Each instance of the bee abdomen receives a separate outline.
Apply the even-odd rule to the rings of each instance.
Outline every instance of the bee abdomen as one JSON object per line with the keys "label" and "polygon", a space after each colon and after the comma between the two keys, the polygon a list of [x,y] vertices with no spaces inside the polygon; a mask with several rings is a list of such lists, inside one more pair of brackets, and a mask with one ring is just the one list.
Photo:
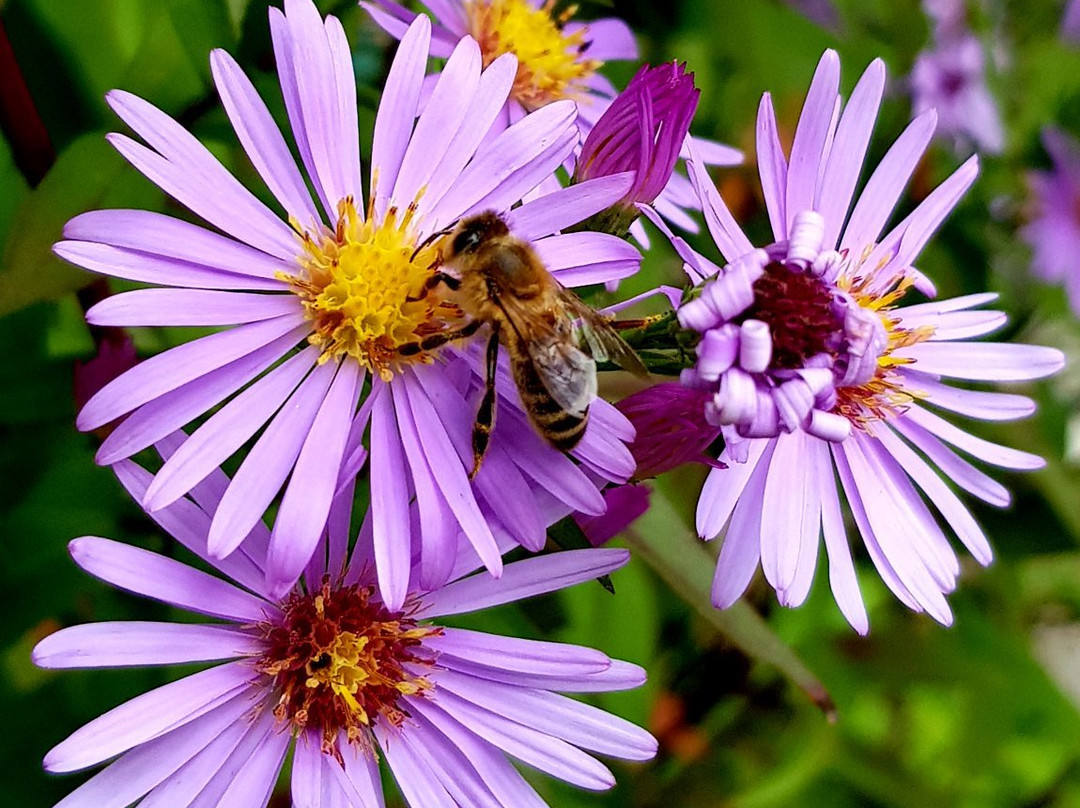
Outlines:
{"label": "bee abdomen", "polygon": [[530,362],[513,362],[514,375],[524,407],[533,425],[544,439],[560,451],[567,452],[574,448],[582,438],[588,422],[588,411],[578,415],[566,411],[551,395]]}

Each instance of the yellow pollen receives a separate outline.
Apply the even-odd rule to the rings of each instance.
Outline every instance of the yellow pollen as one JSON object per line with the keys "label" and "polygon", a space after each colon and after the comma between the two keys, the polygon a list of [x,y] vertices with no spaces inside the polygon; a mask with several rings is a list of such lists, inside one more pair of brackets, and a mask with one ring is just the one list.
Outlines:
{"label": "yellow pollen", "polygon": [[298,261],[302,270],[295,275],[280,275],[300,298],[313,330],[308,341],[321,349],[320,362],[350,357],[388,382],[407,362],[430,362],[432,358],[421,353],[404,358],[397,350],[401,345],[417,342],[461,316],[457,307],[441,299],[437,291],[423,292],[438,260],[438,244],[425,245],[417,251],[417,233],[413,225],[415,203],[409,205],[403,214],[396,208],[390,208],[379,222],[370,209],[366,218],[361,218],[351,196],[339,202],[336,227],[313,233],[297,228],[303,247]]}
{"label": "yellow pollen", "polygon": [[[902,327],[899,320],[890,314],[896,303],[904,297],[913,284],[913,280],[905,275],[885,291],[870,292],[869,286],[874,277],[841,273],[836,285],[848,292],[859,306],[878,313],[887,334],[887,344],[877,361],[878,367],[873,379],[863,385],[837,388],[837,404],[834,411],[848,419],[855,428],[866,430],[871,421],[888,419],[903,413],[908,405],[924,394],[906,388],[901,377],[894,371],[898,367],[913,363],[914,359],[892,356],[896,350],[914,345],[930,338],[935,330],[932,325],[912,329]],[[864,258],[871,252],[869,247],[863,254]]]}
{"label": "yellow pollen", "polygon": [[602,65],[602,61],[585,57],[587,28],[581,28],[569,34],[564,33],[563,26],[577,10],[576,4],[554,14],[554,0],[548,0],[539,9],[527,0],[466,0],[465,9],[469,33],[480,43],[485,67],[502,54],[515,53],[519,63],[512,94],[526,108],[532,110],[562,98],[583,99],[586,93],[586,79]]}

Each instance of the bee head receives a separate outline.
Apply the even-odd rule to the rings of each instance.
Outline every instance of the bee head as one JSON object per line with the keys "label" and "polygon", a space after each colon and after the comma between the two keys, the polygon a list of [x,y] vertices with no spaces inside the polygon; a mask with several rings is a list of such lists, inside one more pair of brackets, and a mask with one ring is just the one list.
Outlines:
{"label": "bee head", "polygon": [[495,211],[489,211],[462,219],[452,233],[449,253],[451,257],[476,251],[485,242],[493,238],[507,235],[509,231],[507,224]]}

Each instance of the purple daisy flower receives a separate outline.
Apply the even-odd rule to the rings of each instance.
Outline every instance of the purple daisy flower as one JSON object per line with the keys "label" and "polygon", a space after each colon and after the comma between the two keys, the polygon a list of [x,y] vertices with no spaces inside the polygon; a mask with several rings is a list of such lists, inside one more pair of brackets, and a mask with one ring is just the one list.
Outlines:
{"label": "purple daisy flower", "polygon": [[[627,562],[628,551],[613,549],[567,551],[508,564],[501,579],[473,572],[480,562],[467,544],[455,560],[451,584],[430,592],[413,581],[403,607],[392,608],[379,597],[366,552],[348,559],[347,502],[301,582],[283,597],[273,597],[263,583],[267,531],[224,560],[213,556],[207,541],[213,511],[228,481],[218,470],[192,493],[151,515],[178,541],[226,576],[212,575],[158,554],[102,538],[84,537],[70,543],[71,554],[80,567],[114,586],[216,620],[208,623],[111,622],[74,626],[49,635],[34,648],[33,661],[45,668],[83,668],[223,662],[134,698],[82,727],[46,754],[44,767],[51,772],[71,772],[116,759],[59,803],[63,808],[143,806],[266,806],[292,746],[291,797],[296,806],[348,805],[381,808],[384,804],[377,757],[384,757],[408,803],[414,806],[545,806],[506,755],[582,788],[600,790],[614,785],[612,773],[589,752],[629,760],[649,760],[658,748],[651,735],[631,723],[556,692],[600,692],[635,688],[645,680],[644,670],[590,648],[498,636],[429,622],[560,589],[613,571]],[[138,498],[152,482],[150,474],[128,460],[115,466],[125,486]]]}
{"label": "purple daisy flower", "polygon": [[[228,328],[152,357],[104,388],[79,412],[78,427],[88,431],[127,415],[97,452],[101,464],[120,462],[220,405],[158,472],[142,501],[152,511],[176,501],[246,443],[255,440],[214,514],[209,533],[210,553],[225,558],[252,530],[283,488],[266,562],[269,591],[287,593],[305,567],[330,514],[333,495],[367,463],[371,482],[371,537],[382,595],[393,610],[404,604],[413,545],[420,547],[422,585],[432,589],[449,579],[458,536],[463,533],[491,572],[502,569],[498,541],[504,534],[534,551],[544,544],[548,511],[602,513],[605,504],[594,480],[625,481],[635,468],[627,447],[633,429],[614,407],[597,399],[590,428],[573,453],[580,465],[549,446],[529,425],[502,355],[499,367],[499,416],[484,464],[473,482],[470,434],[485,376],[479,346],[464,342],[426,349],[425,342],[462,328],[462,312],[443,287],[429,289],[440,244],[429,238],[467,214],[495,210],[518,238],[530,241],[556,279],[567,287],[612,281],[637,271],[641,255],[612,235],[557,232],[609,206],[629,188],[628,176],[603,178],[510,208],[568,158],[578,142],[573,102],[552,103],[484,141],[513,87],[517,61],[509,54],[483,68],[482,51],[471,37],[458,42],[420,112],[431,27],[425,16],[409,26],[392,66],[375,123],[370,190],[364,204],[351,53],[337,18],[322,19],[310,0],[287,0],[284,12],[269,10],[278,72],[293,135],[317,200],[313,200],[285,140],[251,83],[229,55],[215,50],[210,62],[226,111],[249,158],[288,216],[288,223],[254,198],[189,132],[147,102],[121,91],[109,94],[110,105],[149,146],[117,133],[108,138],[137,169],[222,233],[159,214],[132,210],[95,211],[72,219],[55,251],[73,263],[104,274],[164,286],[118,294],[90,309],[87,320],[97,325],[190,325]],[[416,498],[420,519],[411,520],[409,503]]]}
{"label": "purple daisy flower", "polygon": [[[509,52],[518,58],[518,71],[512,92],[499,120],[506,126],[521,118],[526,112],[569,97],[578,105],[578,126],[585,138],[618,95],[615,87],[598,70],[607,61],[638,59],[638,49],[633,33],[623,21],[610,17],[578,23],[572,20],[576,5],[557,12],[553,0],[435,0],[424,3],[434,17],[432,55],[446,57],[462,36],[472,36],[480,43],[485,65]],[[686,176],[673,172],[662,191],[655,199],[654,208],[668,221],[687,231],[698,232],[698,224],[686,211],[698,208],[698,200]],[[376,0],[360,3],[380,26],[391,35],[399,39],[417,14],[392,0]],[[698,158],[710,165],[725,166],[741,164],[743,154],[734,148],[710,141],[698,140]],[[631,227],[635,238],[647,248],[649,242],[639,221]],[[550,193],[559,186],[553,175],[541,189]],[[634,127],[650,127],[641,121]]]}
{"label": "purple daisy flower", "polygon": [[982,45],[967,26],[964,3],[959,0],[925,0],[924,7],[933,24],[933,45],[917,56],[909,79],[915,115],[934,109],[938,115],[938,133],[951,138],[958,147],[968,141],[981,151],[995,155],[1003,150],[1005,134],[997,104],[986,82],[985,60]]}
{"label": "purple daisy flower", "polygon": [[1030,221],[1021,229],[1021,233],[1033,250],[1032,267],[1037,275],[1049,282],[1063,284],[1073,312],[1080,316],[1080,275],[1075,264],[1075,256],[1080,248],[1080,143],[1057,128],[1045,128],[1042,133],[1042,142],[1052,161],[1052,172],[1033,172],[1029,178],[1032,194],[1032,207]]}
{"label": "purple daisy flower", "polygon": [[952,618],[944,594],[953,589],[960,567],[934,508],[981,564],[991,561],[991,549],[981,529],[945,479],[996,507],[1009,504],[1008,491],[952,449],[1010,470],[1041,468],[1041,458],[971,436],[934,412],[938,409],[995,422],[1031,415],[1035,403],[1023,396],[956,388],[942,381],[951,378],[985,382],[1019,381],[1048,376],[1064,364],[1060,351],[1036,346],[966,342],[1000,327],[1007,319],[1001,312],[978,310],[996,295],[979,294],[938,302],[898,305],[913,287],[932,295],[933,287],[911,264],[975,178],[978,160],[971,158],[890,231],[880,235],[935,130],[935,113],[923,113],[908,126],[872,173],[855,204],[851,204],[884,87],[885,71],[880,60],[870,64],[841,113],[838,56],[827,50],[819,64],[800,117],[789,158],[780,149],[770,97],[763,97],[758,122],[758,164],[775,242],[756,249],[735,222],[701,166],[691,162],[691,174],[702,193],[708,226],[728,264],[722,269],[679,243],[691,275],[711,279],[678,313],[681,323],[702,333],[696,367],[683,381],[710,394],[704,420],[722,429],[728,444],[719,458],[728,468],[711,470],[697,505],[697,529],[704,538],[714,538],[727,525],[714,583],[713,603],[724,608],[741,596],[759,564],[783,605],[800,605],[810,589],[822,534],[828,555],[830,584],[842,612],[861,634],[868,626],[841,515],[841,491],[869,554],[888,587],[907,605],[947,624]]}

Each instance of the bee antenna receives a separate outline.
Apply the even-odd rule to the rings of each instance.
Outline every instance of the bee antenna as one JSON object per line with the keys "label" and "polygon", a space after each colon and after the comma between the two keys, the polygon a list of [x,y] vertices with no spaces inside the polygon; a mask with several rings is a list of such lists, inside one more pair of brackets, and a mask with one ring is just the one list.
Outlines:
{"label": "bee antenna", "polygon": [[410,257],[410,262],[416,259],[417,255],[436,240],[448,234],[454,228],[454,223],[444,228],[431,234],[418,245]]}

